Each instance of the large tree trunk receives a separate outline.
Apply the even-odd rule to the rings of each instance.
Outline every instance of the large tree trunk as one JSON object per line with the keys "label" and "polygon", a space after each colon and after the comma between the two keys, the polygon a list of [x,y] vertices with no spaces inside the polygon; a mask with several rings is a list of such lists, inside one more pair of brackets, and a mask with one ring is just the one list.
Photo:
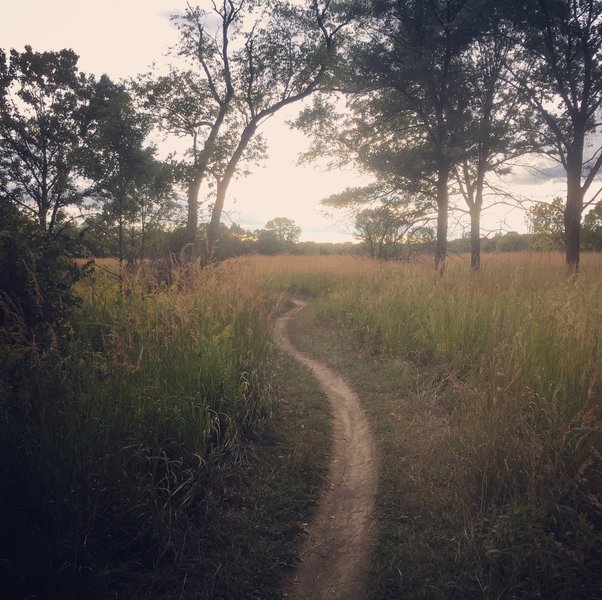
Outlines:
{"label": "large tree trunk", "polygon": [[569,272],[578,272],[580,257],[580,245],[581,217],[583,209],[583,191],[581,183],[582,157],[583,151],[576,141],[574,144],[575,150],[567,155],[567,195],[564,213],[565,239],[565,250],[566,262]]}
{"label": "large tree trunk", "polygon": [[203,266],[209,265],[212,261],[219,230],[227,190],[241,158],[247,146],[257,130],[257,118],[248,124],[243,131],[238,145],[226,167],[223,177],[218,181],[216,193],[216,201],[213,208],[210,222],[207,231],[204,255],[202,259]]}
{"label": "large tree trunk", "polygon": [[437,206],[438,210],[437,219],[437,230],[434,261],[435,269],[438,274],[442,274],[445,268],[445,264],[447,253],[448,212],[449,199],[448,192],[449,168],[441,168],[438,173],[437,186]]}

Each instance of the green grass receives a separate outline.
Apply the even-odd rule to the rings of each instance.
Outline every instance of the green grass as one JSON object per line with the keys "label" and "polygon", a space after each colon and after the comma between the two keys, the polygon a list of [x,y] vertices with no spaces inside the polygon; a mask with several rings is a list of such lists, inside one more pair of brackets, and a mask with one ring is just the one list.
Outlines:
{"label": "green grass", "polygon": [[203,271],[172,272],[168,283],[144,270],[116,285],[109,275],[98,272],[78,286],[84,303],[53,339],[51,330],[42,345],[15,322],[2,323],[0,351],[0,581],[6,598],[278,598],[282,575],[295,561],[295,543],[314,503],[328,455],[329,418],[324,399],[308,374],[273,351],[270,327],[285,290],[306,294],[313,304],[293,325],[296,342],[340,370],[364,400],[379,446],[381,462],[378,507],[380,535],[372,571],[371,591],[374,598],[595,598],[602,595],[602,487],[600,398],[602,393],[602,271],[598,258],[585,255],[579,280],[566,281],[559,259],[525,256],[486,257],[482,275],[474,277],[462,262],[451,266],[443,280],[434,278],[430,264],[385,264],[353,258],[246,258]]}
{"label": "green grass", "polygon": [[[230,598],[271,596],[280,584],[280,569],[294,560],[293,546],[301,521],[306,521],[327,448],[311,437],[312,455],[305,444],[298,445],[307,419],[312,424],[310,435],[325,439],[327,425],[321,396],[293,366],[275,371],[271,339],[271,321],[278,297],[267,297],[254,283],[251,274],[226,267],[184,275],[170,286],[143,272],[119,284],[109,275],[98,272],[79,285],[84,304],[73,314],[72,334],[42,348],[35,341],[3,347],[0,447],[3,459],[0,469],[0,573],[3,598]],[[275,399],[291,395],[287,409]],[[284,372],[302,393],[295,396]],[[283,417],[283,429],[273,427]]]}

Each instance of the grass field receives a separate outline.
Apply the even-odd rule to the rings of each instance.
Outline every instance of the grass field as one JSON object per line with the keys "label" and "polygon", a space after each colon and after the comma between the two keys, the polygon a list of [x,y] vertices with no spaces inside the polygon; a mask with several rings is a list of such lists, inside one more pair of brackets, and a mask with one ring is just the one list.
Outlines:
{"label": "grass field", "polygon": [[442,281],[434,278],[429,264],[381,264],[348,260],[266,262],[265,270],[280,274],[282,283],[316,298],[312,310],[295,327],[297,344],[339,368],[361,394],[373,423],[381,458],[379,505],[381,536],[373,567],[374,598],[502,598],[507,597],[596,598],[602,594],[602,505],[601,422],[602,364],[602,262],[599,256],[587,256],[579,279],[566,281],[560,256],[527,254],[490,257],[480,275],[471,275],[464,261],[453,263]]}
{"label": "grass field", "polygon": [[[3,332],[22,342],[3,347],[0,435],[0,506],[0,597],[5,598],[210,598],[271,597],[278,594],[281,570],[294,562],[294,543],[316,495],[328,450],[328,426],[321,393],[308,375],[291,367],[285,373],[271,349],[271,317],[279,302],[279,294],[265,295],[250,272],[227,265],[217,270],[172,271],[169,284],[147,269],[118,280],[110,263],[77,284],[83,302],[72,318],[70,333],[43,347],[20,330],[18,320]],[[313,453],[309,455],[302,440],[289,434],[305,427]]]}
{"label": "grass field", "polygon": [[594,598],[602,596],[602,487],[600,399],[602,392],[602,256],[585,254],[579,278],[567,280],[560,255],[517,254],[484,257],[482,274],[471,274],[465,257],[452,260],[443,279],[434,278],[431,262],[381,263],[355,257],[254,257],[228,261],[211,270],[171,270],[169,279],[147,267],[121,281],[112,276],[110,263],[77,285],[82,302],[72,317],[70,332],[43,349],[19,333],[19,322],[11,324],[11,338],[22,342],[2,349],[0,408],[1,501],[0,573],[7,597],[80,598],[275,598],[282,573],[295,562],[295,543],[315,501],[328,453],[329,416],[322,395],[307,373],[277,355],[271,343],[271,323],[287,294],[302,294],[312,301],[292,327],[296,344],[338,368],[361,395],[380,448],[379,541],[372,568],[373,598]]}

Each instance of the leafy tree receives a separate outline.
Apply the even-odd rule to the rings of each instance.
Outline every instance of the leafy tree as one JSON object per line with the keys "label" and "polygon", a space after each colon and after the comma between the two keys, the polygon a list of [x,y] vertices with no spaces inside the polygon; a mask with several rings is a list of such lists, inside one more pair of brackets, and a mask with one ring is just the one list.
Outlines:
{"label": "leafy tree", "polygon": [[[214,4],[214,17],[218,16],[219,26],[217,33],[212,27],[215,21],[203,10],[189,7],[183,17],[177,19],[181,35],[179,51],[198,71],[213,105],[211,124],[208,128],[202,155],[196,170],[196,177],[203,179],[209,171],[216,179],[216,195],[206,236],[205,261],[211,260],[218,235],[221,217],[229,184],[239,169],[240,162],[254,152],[253,142],[262,123],[281,109],[310,95],[324,82],[336,53],[336,40],[349,18],[343,15],[337,24],[333,3],[311,0],[308,7],[279,0],[266,7],[246,0],[224,0],[219,4]],[[255,156],[261,156],[261,146]]]}
{"label": "leafy tree", "polygon": [[28,45],[23,53],[11,50],[9,63],[0,60],[0,78],[4,83],[0,103],[0,190],[4,197],[35,218],[41,226],[51,233],[55,231],[67,208],[82,203],[83,195],[77,180],[76,161],[86,132],[87,122],[85,109],[88,80],[77,68],[78,56],[71,50],[36,53]]}
{"label": "leafy tree", "polygon": [[521,234],[515,231],[507,231],[509,232],[496,234],[492,241],[495,243],[495,252],[515,252],[528,250],[530,245],[530,237],[526,234]]}
{"label": "leafy tree", "polygon": [[[181,177],[187,186],[187,242],[192,243],[198,234],[199,214],[199,191],[214,162],[218,162],[222,147],[222,139],[219,134],[233,98],[233,89],[227,86],[221,90],[216,84],[220,69],[229,72],[231,59],[229,54],[230,28],[237,19],[242,5],[224,2],[221,7],[215,7],[214,11],[221,20],[222,35],[220,44],[210,41],[209,34],[204,25],[198,32],[199,44],[203,51],[198,57],[200,63],[202,75],[192,69],[179,70],[172,66],[169,74],[156,77],[151,74],[142,75],[134,85],[144,110],[153,116],[161,131],[182,138],[189,138],[190,146],[180,164]],[[192,14],[209,19],[209,14],[198,10]],[[184,29],[183,36],[187,43],[191,43]]]}
{"label": "leafy tree", "polygon": [[355,216],[356,237],[364,243],[373,258],[390,258],[399,255],[402,246],[411,243],[421,245],[424,241],[421,234],[427,233],[425,227],[432,217],[433,204],[422,201],[417,203],[407,196],[378,184],[372,184],[360,187],[350,188],[326,198],[321,202],[326,206],[346,210]]}
{"label": "leafy tree", "polygon": [[467,205],[470,218],[470,237],[471,269],[478,270],[480,266],[481,240],[480,221],[485,192],[488,188],[487,176],[491,173],[506,174],[510,171],[510,164],[513,159],[532,150],[534,146],[531,121],[531,114],[520,90],[507,85],[507,63],[514,50],[507,34],[507,24],[492,11],[490,24],[463,54],[464,69],[467,87],[467,117],[464,128],[459,131],[460,145],[462,152],[461,159],[454,169],[454,173],[458,188]]}
{"label": "leafy tree", "polygon": [[256,241],[256,236],[251,232],[246,230],[237,224],[233,223],[229,228],[222,224],[220,228],[220,233],[215,250],[215,258],[218,260],[223,260],[234,257],[246,255],[257,252]]}
{"label": "leafy tree", "polygon": [[267,222],[264,228],[255,232],[257,243],[258,251],[263,254],[271,255],[291,252],[299,241],[302,229],[295,224],[293,220],[283,217],[278,217]]}
{"label": "leafy tree", "polygon": [[463,58],[480,29],[485,3],[479,0],[435,0],[427,2],[408,1],[375,2],[363,19],[355,41],[348,53],[349,61],[339,73],[338,88],[347,93],[351,117],[341,116],[342,126],[333,123],[326,105],[318,105],[303,114],[297,124],[321,139],[314,151],[321,145],[328,151],[332,146],[329,140],[335,140],[335,155],[358,162],[362,169],[375,175],[379,185],[412,194],[418,198],[432,198],[437,204],[437,240],[435,250],[435,266],[440,270],[444,266],[447,244],[450,178],[463,153],[461,133],[466,127],[470,89],[467,83]]}
{"label": "leafy tree", "polygon": [[602,202],[598,202],[594,206],[585,216],[583,222],[583,244],[585,248],[589,250],[602,251]]}
{"label": "leafy tree", "polygon": [[94,125],[88,133],[86,146],[82,153],[83,172],[94,181],[94,196],[104,218],[90,222],[96,226],[104,227],[109,236],[115,235],[117,254],[120,264],[126,259],[130,262],[144,258],[147,227],[152,218],[160,218],[168,208],[172,179],[171,168],[155,159],[154,147],[144,147],[144,142],[151,128],[151,121],[136,110],[131,97],[123,85],[114,83],[104,75],[95,85],[89,107]]}
{"label": "leafy tree", "polygon": [[299,239],[302,232],[302,228],[295,224],[294,220],[284,217],[276,217],[266,223],[265,230],[272,232],[278,240],[287,244],[295,244],[299,242]]}
{"label": "leafy tree", "polygon": [[[585,197],[602,165],[602,147],[594,142],[599,125],[597,117],[602,103],[602,4],[599,0],[521,0],[507,4],[518,33],[513,40],[521,47],[522,59],[511,65],[513,84],[523,90],[538,115],[541,129],[545,132],[546,152],[563,166],[567,179],[567,192],[564,210],[565,249],[567,266],[572,270],[578,270],[580,254],[581,217],[584,209],[589,203],[585,201]],[[589,142],[595,144],[593,152],[585,154]]]}
{"label": "leafy tree", "polygon": [[551,203],[538,203],[529,209],[528,214],[528,218],[532,240],[531,245],[533,249],[542,250],[559,249],[563,247],[565,239],[563,200],[559,197],[555,197]]}
{"label": "leafy tree", "polygon": [[356,216],[355,223],[356,235],[367,247],[372,257],[377,259],[390,258],[398,254],[402,243],[410,227],[404,219],[389,206],[382,206],[377,208],[361,210]]}

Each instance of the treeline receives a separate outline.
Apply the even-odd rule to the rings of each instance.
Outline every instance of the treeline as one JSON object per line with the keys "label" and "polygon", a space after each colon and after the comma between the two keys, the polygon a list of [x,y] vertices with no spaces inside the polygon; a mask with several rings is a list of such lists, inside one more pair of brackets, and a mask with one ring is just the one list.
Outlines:
{"label": "treeline", "polygon": [[[235,257],[257,254],[268,255],[284,254],[305,255],[339,255],[364,253],[363,245],[351,242],[331,242],[299,241],[298,235],[291,239],[279,229],[275,229],[270,225],[279,220],[289,221],[294,226],[293,222],[281,217],[269,221],[262,229],[248,230],[236,224],[228,226],[220,224],[214,252],[214,260],[220,261]],[[187,250],[187,230],[183,227],[172,229],[158,227],[147,230],[145,257],[150,260],[159,260],[171,257],[177,260]],[[103,232],[92,228],[83,231],[75,230],[71,233],[76,237],[81,236],[81,259],[91,255],[96,258],[116,257],[116,242],[107,238]],[[126,244],[126,257],[136,258],[135,241],[131,246]],[[202,237],[204,227],[199,229]],[[131,238],[136,239],[136,230]],[[136,260],[130,263],[136,265]]]}
{"label": "treeline", "polygon": [[[85,228],[96,228],[95,243],[103,238],[120,261],[143,259],[154,230],[183,226],[180,248],[207,265],[215,256],[230,182],[267,156],[260,126],[285,106],[314,97],[295,123],[314,140],[306,159],[328,155],[334,165],[350,164],[374,178],[369,186],[348,189],[325,200],[329,206],[392,212],[407,221],[435,220],[434,249],[436,267],[443,268],[447,252],[449,211],[461,208],[469,221],[473,268],[480,266],[481,211],[495,201],[514,202],[507,189],[500,189],[499,177],[509,175],[518,165],[537,170],[543,157],[556,163],[555,175],[566,177],[567,193],[561,207],[566,262],[572,270],[578,269],[583,220],[598,199],[592,192],[602,161],[596,137],[602,94],[602,2],[578,0],[438,0],[434,2],[364,2],[252,3],[242,0],[217,3],[209,10],[191,6],[172,19],[180,34],[166,72],[152,71],[120,83],[80,73],[74,51],[35,53],[31,48],[0,55],[0,195],[50,233],[57,233],[75,216],[85,220]],[[152,129],[184,143],[187,149],[162,161],[147,140]]]}
{"label": "treeline", "polygon": [[329,92],[316,96],[313,106],[303,111],[296,123],[315,140],[306,158],[329,156],[335,164],[350,164],[374,176],[375,182],[367,186],[350,188],[325,200],[326,205],[356,210],[389,210],[406,223],[435,217],[435,267],[443,269],[448,248],[448,224],[451,209],[460,208],[470,222],[472,267],[478,269],[480,263],[482,210],[497,201],[514,203],[508,189],[500,188],[499,177],[509,175],[519,165],[538,173],[551,160],[555,176],[566,178],[567,193],[562,203],[563,234],[567,266],[572,270],[578,269],[582,218],[598,199],[593,186],[602,163],[602,156],[596,137],[601,101],[602,2],[577,0],[510,0],[502,3],[483,0],[438,0],[434,2],[376,2],[362,5],[343,56],[337,64]]}

